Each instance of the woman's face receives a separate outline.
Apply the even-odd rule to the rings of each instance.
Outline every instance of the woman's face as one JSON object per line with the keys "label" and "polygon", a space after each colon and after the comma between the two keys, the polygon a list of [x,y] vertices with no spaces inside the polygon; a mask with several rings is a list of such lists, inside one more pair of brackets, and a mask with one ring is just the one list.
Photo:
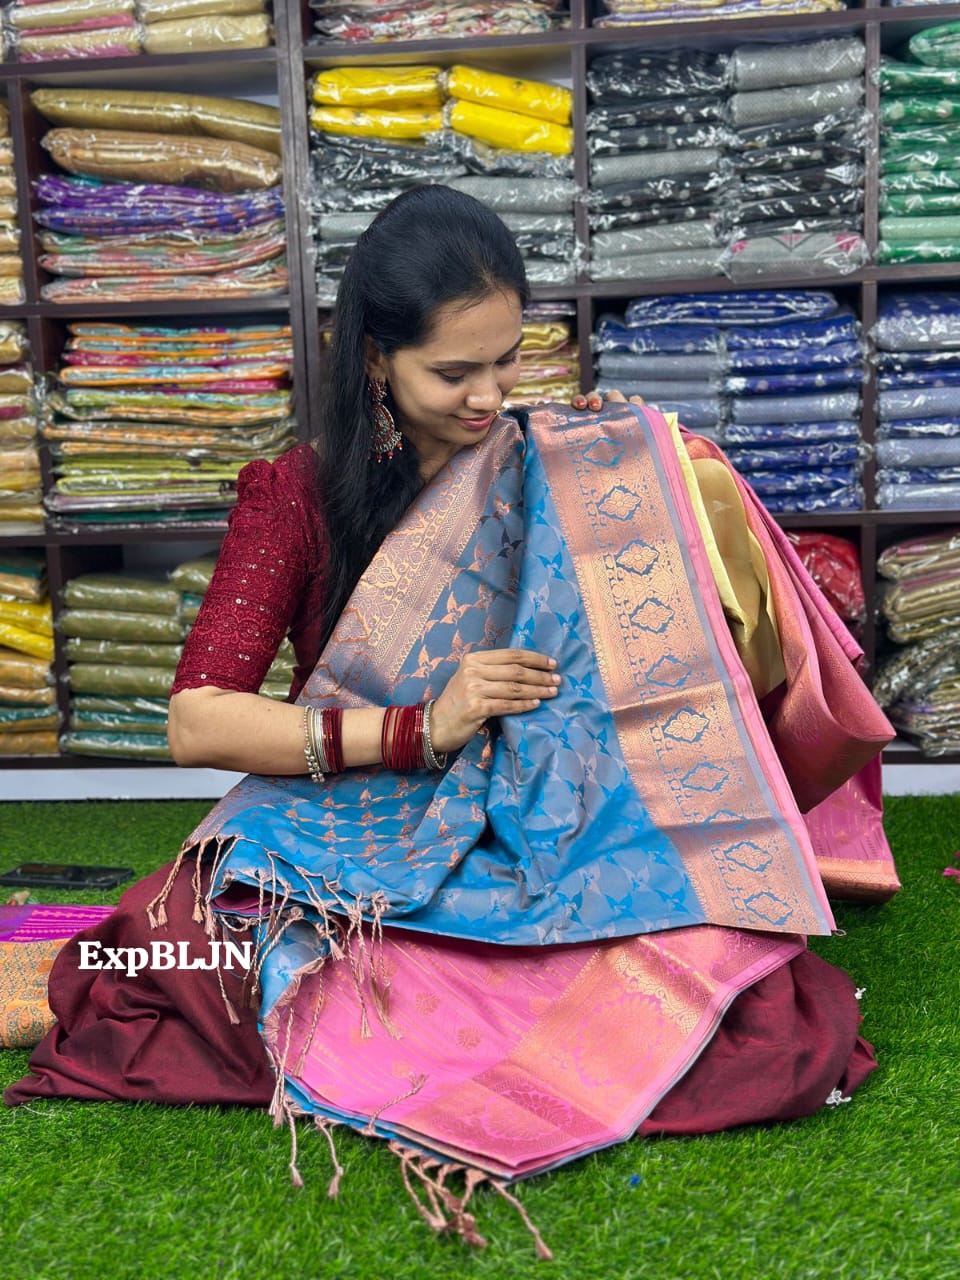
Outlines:
{"label": "woman's face", "polygon": [[401,348],[389,357],[376,352],[368,363],[368,375],[386,379],[392,398],[398,427],[417,448],[424,478],[429,479],[461,448],[479,443],[491,429],[505,397],[518,381],[522,309],[516,292],[499,290],[468,306],[452,303],[438,309],[429,337],[419,346]]}

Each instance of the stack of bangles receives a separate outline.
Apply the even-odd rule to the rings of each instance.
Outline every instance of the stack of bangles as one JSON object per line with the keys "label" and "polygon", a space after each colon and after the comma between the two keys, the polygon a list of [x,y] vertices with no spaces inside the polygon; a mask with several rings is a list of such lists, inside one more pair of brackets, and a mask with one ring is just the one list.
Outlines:
{"label": "stack of bangles", "polygon": [[[385,709],[381,733],[381,759],[385,768],[406,772],[418,769],[442,770],[447,764],[447,753],[435,753],[431,737],[431,715],[434,701],[409,706],[390,706]],[[342,742],[342,708],[318,708],[308,705],[304,710],[304,752],[308,772],[312,781],[319,783],[327,773],[343,771],[344,765]]]}

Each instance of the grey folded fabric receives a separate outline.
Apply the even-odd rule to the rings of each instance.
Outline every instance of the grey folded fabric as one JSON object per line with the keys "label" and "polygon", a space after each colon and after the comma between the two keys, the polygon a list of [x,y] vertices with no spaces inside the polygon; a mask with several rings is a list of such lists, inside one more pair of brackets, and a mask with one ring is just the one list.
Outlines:
{"label": "grey folded fabric", "polygon": [[677,388],[673,397],[655,400],[645,395],[642,384],[623,381],[618,383],[602,379],[596,388],[602,392],[618,390],[628,397],[634,395],[640,396],[662,413],[676,413],[681,424],[692,429],[717,428],[723,421],[723,402],[719,399],[686,399],[681,397]]}
{"label": "grey folded fabric", "polygon": [[514,212],[558,213],[569,211],[578,190],[577,185],[571,180],[546,178],[478,176],[452,178],[447,185],[473,196],[495,210]]}
{"label": "grey folded fabric", "polygon": [[591,249],[596,257],[615,257],[667,249],[691,249],[712,246],[717,243],[717,233],[713,222],[708,219],[681,223],[659,224],[632,229],[620,229],[615,231],[594,233],[591,238]]}
{"label": "grey folded fabric", "polygon": [[883,419],[932,418],[942,416],[957,416],[960,412],[960,386],[936,388],[906,388],[881,391],[878,395],[879,416]]}
{"label": "grey folded fabric", "polygon": [[799,395],[735,397],[731,402],[731,420],[738,424],[811,423],[856,418],[860,409],[860,396],[855,392],[826,393]]}
{"label": "grey folded fabric", "polygon": [[716,170],[721,161],[723,153],[719,148],[683,148],[670,151],[654,151],[594,157],[591,164],[591,183],[595,188],[622,182],[652,179],[675,174],[709,172]]}
{"label": "grey folded fabric", "polygon": [[574,234],[574,218],[572,213],[566,214],[557,213],[543,214],[527,212],[504,212],[499,215],[507,227],[514,233],[529,233],[563,235]]}
{"label": "grey folded fabric", "polygon": [[547,259],[525,259],[524,263],[526,275],[529,283],[547,285],[558,284],[562,285],[572,283],[576,278],[576,268],[573,263],[561,261],[551,261]]}
{"label": "grey folded fabric", "polygon": [[924,437],[915,439],[903,438],[878,440],[876,444],[876,458],[880,467],[903,466],[960,466],[960,437],[951,437],[940,439]]}
{"label": "grey folded fabric", "polygon": [[798,85],[736,93],[731,96],[728,106],[730,121],[736,126],[756,125],[789,119],[817,118],[847,109],[860,103],[864,94],[864,85],[861,78],[820,83]]}
{"label": "grey folded fabric", "polygon": [[820,276],[827,272],[843,274],[858,270],[868,260],[867,245],[857,231],[852,228],[844,233],[821,231],[802,233],[776,233],[752,236],[736,244],[726,268],[731,279],[742,280],[772,272],[799,277]]}
{"label": "grey folded fabric", "polygon": [[353,243],[373,220],[375,213],[368,211],[351,211],[339,213],[322,213],[316,220],[316,226],[319,236],[323,241],[333,243]]}
{"label": "grey folded fabric", "polygon": [[[719,403],[720,394],[722,389],[718,381],[682,382],[678,380],[655,380],[634,376],[620,378],[624,384],[637,389],[630,394],[639,394],[651,403],[659,403],[663,401],[705,402],[707,401]],[[607,370],[602,370],[600,375],[606,387],[617,384],[613,381],[617,375]]]}
{"label": "grey folded fabric", "polygon": [[677,388],[684,387],[703,378],[705,374],[721,375],[724,370],[724,360],[720,353],[704,353],[693,355],[663,353],[637,354],[630,352],[604,352],[599,353],[597,368],[599,374],[611,378],[621,377],[639,382],[645,379],[658,380],[673,379]]}
{"label": "grey folded fabric", "polygon": [[590,278],[595,280],[687,278],[691,277],[722,274],[724,251],[721,247],[673,251],[664,250],[613,258],[593,257],[589,267]]}
{"label": "grey folded fabric", "polygon": [[850,37],[817,41],[811,43],[779,45],[774,47],[748,46],[735,50],[731,56],[729,73],[732,85],[738,90],[778,89],[782,87],[851,79],[861,74],[865,64],[865,48],[862,38]]}

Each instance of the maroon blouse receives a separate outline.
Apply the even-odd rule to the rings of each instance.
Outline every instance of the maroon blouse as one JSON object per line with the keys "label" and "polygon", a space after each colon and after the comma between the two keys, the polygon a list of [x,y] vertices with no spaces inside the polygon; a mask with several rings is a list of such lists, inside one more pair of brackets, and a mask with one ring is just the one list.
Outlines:
{"label": "maroon blouse", "polygon": [[289,634],[297,660],[289,698],[295,698],[319,658],[328,538],[320,506],[318,457],[312,447],[301,443],[271,463],[259,459],[244,466],[238,477],[238,502],[231,513],[216,568],[196,620],[186,640],[171,692],[206,686],[257,693],[284,637]]}

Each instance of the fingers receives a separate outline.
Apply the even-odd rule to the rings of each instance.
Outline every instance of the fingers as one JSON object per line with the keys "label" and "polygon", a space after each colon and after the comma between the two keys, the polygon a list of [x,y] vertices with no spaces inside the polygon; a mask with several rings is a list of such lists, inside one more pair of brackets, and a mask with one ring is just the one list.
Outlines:
{"label": "fingers", "polygon": [[574,397],[572,401],[572,407],[579,409],[599,410],[602,406],[602,402],[603,398],[600,392],[592,390],[584,394],[580,394]]}
{"label": "fingers", "polygon": [[557,664],[556,659],[534,650],[514,648],[508,649],[476,650],[463,658],[463,665],[471,663],[502,665],[512,663],[543,670],[556,668]]}

